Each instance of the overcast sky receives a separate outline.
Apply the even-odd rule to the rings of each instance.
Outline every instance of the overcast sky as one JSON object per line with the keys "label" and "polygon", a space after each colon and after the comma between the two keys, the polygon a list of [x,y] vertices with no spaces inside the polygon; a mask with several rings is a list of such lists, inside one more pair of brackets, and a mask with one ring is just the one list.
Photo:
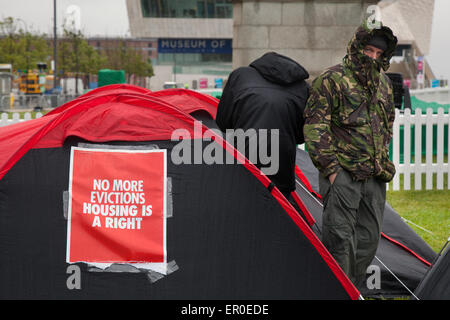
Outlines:
{"label": "overcast sky", "polygon": [[[81,24],[80,28],[83,33],[88,36],[130,36],[126,4],[126,0],[57,0],[57,19],[58,29],[63,24],[65,15],[69,6],[74,5],[78,6],[81,10]],[[434,17],[432,29],[432,34],[430,46],[430,52],[427,59],[436,76],[450,79],[450,0],[435,0]],[[10,16],[21,19],[26,22],[28,30],[48,33],[53,35],[53,0],[0,0],[0,20]]]}
{"label": "overcast sky", "polygon": [[[68,7],[72,5],[78,6],[81,11],[81,31],[86,35],[92,36],[96,35],[105,36],[122,36],[129,35],[129,28],[126,4],[126,0],[57,0],[57,26],[61,29]],[[53,34],[53,0],[0,0],[0,19],[10,16],[22,19],[27,23],[27,27],[31,30]]]}

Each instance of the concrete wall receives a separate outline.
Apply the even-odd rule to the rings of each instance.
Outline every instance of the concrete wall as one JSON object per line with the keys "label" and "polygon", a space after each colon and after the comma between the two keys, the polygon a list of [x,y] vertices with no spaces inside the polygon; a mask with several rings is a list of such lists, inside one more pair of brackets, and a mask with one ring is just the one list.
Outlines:
{"label": "concrete wall", "polygon": [[173,67],[170,65],[154,65],[153,67],[154,75],[156,76],[151,77],[149,82],[148,87],[151,91],[157,91],[162,89],[165,82],[171,82],[174,80],[173,77],[173,71],[172,73]]}
{"label": "concrete wall", "polygon": [[288,56],[302,64],[311,73],[311,78],[317,75],[325,68],[340,63],[346,52],[347,45],[356,29],[361,23],[366,14],[367,6],[378,3],[378,1],[369,0],[347,0],[343,1],[331,0],[304,0],[292,1],[286,0],[256,1],[234,0],[233,5],[233,69],[246,65],[266,52],[273,51]]}

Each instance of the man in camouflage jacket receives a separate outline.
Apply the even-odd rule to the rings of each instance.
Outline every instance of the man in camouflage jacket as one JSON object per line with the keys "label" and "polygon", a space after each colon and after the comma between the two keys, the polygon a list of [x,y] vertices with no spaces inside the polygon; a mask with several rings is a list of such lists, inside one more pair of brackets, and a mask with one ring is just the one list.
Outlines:
{"label": "man in camouflage jacket", "polygon": [[385,74],[397,43],[397,39],[389,28],[381,25],[377,28],[371,28],[366,24],[362,24],[356,31],[348,46],[346,55],[341,64],[329,68],[313,81],[310,94],[304,114],[305,119],[304,132],[306,147],[313,162],[320,172],[319,186],[324,202],[322,241],[344,271],[355,284],[359,284],[365,279],[366,271],[372,260],[377,249],[385,204],[386,190],[385,184],[392,179],[395,173],[395,168],[388,155],[389,144],[392,137],[392,127],[395,115],[394,111],[393,90],[389,79]]}

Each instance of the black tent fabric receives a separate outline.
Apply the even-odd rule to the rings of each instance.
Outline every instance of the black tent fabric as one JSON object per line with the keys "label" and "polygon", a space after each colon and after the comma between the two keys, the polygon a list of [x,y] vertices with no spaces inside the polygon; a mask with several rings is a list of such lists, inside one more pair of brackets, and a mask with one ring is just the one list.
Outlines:
{"label": "black tent fabric", "polygon": [[448,240],[445,246],[444,246],[436,260],[434,261],[432,266],[415,291],[415,295],[422,300],[450,300],[450,248]]}
{"label": "black tent fabric", "polygon": [[[14,153],[15,161],[0,180],[0,298],[5,299],[292,299],[358,299],[359,293],[300,216],[276,188],[269,190],[270,181],[250,163],[218,164],[176,164],[167,156],[167,176],[171,179],[173,214],[167,221],[167,249],[168,261],[173,261],[177,267],[174,271],[155,282],[147,272],[101,272],[83,263],[75,264],[81,269],[79,289],[68,286],[70,264],[66,262],[67,219],[64,215],[63,196],[69,185],[70,159],[71,148],[84,142],[105,144],[130,148],[151,145],[171,153],[178,142],[163,137],[182,124],[187,131],[192,129],[194,119],[166,103],[136,94],[120,94],[95,97],[35,123],[44,126],[38,130],[28,123],[19,124],[6,130],[9,140],[19,134],[25,150]],[[218,136],[212,143],[224,148],[224,144]],[[30,127],[37,133],[24,140]],[[8,140],[0,132],[0,143],[7,144]],[[202,151],[209,145],[202,142]]]}
{"label": "black tent fabric", "polygon": [[[376,266],[381,272],[381,277],[379,285],[371,282],[374,278],[372,273],[368,274],[367,280],[363,287],[358,288],[363,295],[375,297],[379,296],[388,297],[410,296],[428,271],[431,263],[436,257],[436,253],[432,250],[426,242],[409,227],[388,203],[386,203],[382,228],[382,235],[376,255],[371,266]],[[296,190],[302,199],[306,206],[317,222],[313,229],[319,238],[321,237],[322,213],[322,204],[321,199],[311,193],[299,177],[297,175],[297,181]],[[303,173],[313,191],[319,193],[318,180],[318,172],[305,150],[297,149],[296,163]]]}

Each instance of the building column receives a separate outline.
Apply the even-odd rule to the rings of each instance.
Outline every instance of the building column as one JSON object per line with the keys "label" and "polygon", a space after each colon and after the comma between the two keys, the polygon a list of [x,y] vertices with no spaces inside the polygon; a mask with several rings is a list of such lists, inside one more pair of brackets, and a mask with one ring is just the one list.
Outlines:
{"label": "building column", "polygon": [[379,2],[374,0],[347,0],[343,1],[331,0],[301,0],[295,1],[283,0],[257,1],[235,0],[233,4],[233,69],[242,66],[246,66],[251,62],[270,50],[285,55],[297,61],[308,70],[312,78],[326,68],[341,62],[346,53],[346,47],[358,26],[362,23],[364,18],[371,15],[367,10],[368,6]]}

